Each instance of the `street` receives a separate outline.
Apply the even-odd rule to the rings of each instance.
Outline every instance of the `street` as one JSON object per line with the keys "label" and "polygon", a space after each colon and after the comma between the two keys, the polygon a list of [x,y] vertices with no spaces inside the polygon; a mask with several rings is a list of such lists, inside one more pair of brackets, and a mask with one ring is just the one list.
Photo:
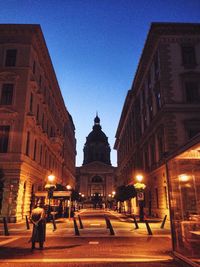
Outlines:
{"label": "street", "polygon": [[[81,219],[84,229],[80,229],[77,214],[76,219],[79,230],[79,236],[75,235],[73,219],[66,219],[62,218],[56,220],[56,231],[51,223],[47,223],[47,235],[44,249],[40,251],[36,245],[36,250],[31,250],[31,245],[30,240],[32,225],[30,230],[26,230],[26,226],[25,222],[16,224],[8,224],[10,236],[4,236],[2,224],[0,234],[0,265],[13,266],[97,266],[113,266],[114,262],[116,266],[176,266],[171,256],[171,240],[168,222],[165,229],[160,229],[160,222],[153,222],[149,224],[154,235],[149,235],[147,231],[144,223],[139,223],[139,229],[136,230],[132,219],[112,211],[85,209],[78,213]],[[115,235],[111,235],[110,230],[106,228],[105,214],[109,218]]]}

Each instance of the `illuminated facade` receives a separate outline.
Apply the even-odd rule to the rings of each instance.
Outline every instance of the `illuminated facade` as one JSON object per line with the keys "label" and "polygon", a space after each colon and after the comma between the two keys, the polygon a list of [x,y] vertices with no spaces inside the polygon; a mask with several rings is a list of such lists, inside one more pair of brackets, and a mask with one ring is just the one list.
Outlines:
{"label": "illuminated facade", "polygon": [[[116,134],[116,140],[114,148],[117,150],[119,175],[118,180],[118,185],[125,184],[134,184],[137,173],[143,173],[146,186],[145,193],[145,213],[151,216],[162,217],[166,214],[169,215],[169,206],[165,159],[177,149],[181,147],[200,131],[200,24],[176,23],[152,23],[133,82],[132,87],[128,92],[124,105]],[[134,200],[132,199],[131,212],[138,213],[138,208]]]}
{"label": "illuminated facade", "polygon": [[84,155],[83,166],[76,168],[76,174],[78,191],[85,196],[85,197],[89,202],[93,196],[97,195],[101,197],[104,202],[106,201],[115,189],[115,185],[116,167],[111,166],[110,157],[110,147],[107,136],[105,134],[101,129],[100,120],[97,115],[94,120],[94,124],[93,129],[86,139],[86,143],[85,143],[83,151],[84,151]]}
{"label": "illuminated facade", "polygon": [[76,150],[75,129],[72,118],[65,106],[51,61],[41,29],[39,25],[0,25],[0,180],[0,217],[7,216],[11,221],[18,221],[28,214],[34,202],[34,192],[44,190],[44,186],[47,181],[47,176],[52,172],[56,178],[56,182],[64,185],[68,184],[75,185],[75,162]]}

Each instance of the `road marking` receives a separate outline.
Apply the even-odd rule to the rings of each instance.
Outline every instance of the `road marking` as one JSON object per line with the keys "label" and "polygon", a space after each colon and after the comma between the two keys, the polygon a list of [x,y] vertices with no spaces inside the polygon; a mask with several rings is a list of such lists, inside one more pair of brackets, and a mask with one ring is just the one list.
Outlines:
{"label": "road marking", "polygon": [[0,245],[4,245],[14,241],[20,238],[18,236],[17,238],[13,238],[5,240],[0,242]]}
{"label": "road marking", "polygon": [[49,263],[58,262],[58,263],[65,262],[72,262],[76,263],[83,262],[155,262],[159,261],[162,262],[169,261],[173,260],[173,258],[169,256],[164,256],[156,257],[150,256],[152,257],[147,257],[146,254],[143,258],[142,256],[139,258],[70,258],[57,259],[49,258],[43,259],[45,258],[38,259],[32,258],[34,259],[10,259],[0,260],[0,263],[4,262],[8,263],[12,263],[14,262],[19,263],[24,262],[22,263],[37,262],[51,262]]}
{"label": "road marking", "polygon": [[95,223],[93,223],[89,225],[93,226],[100,226],[102,224]]}
{"label": "road marking", "polygon": [[99,244],[99,242],[97,241],[89,241],[89,244]]}

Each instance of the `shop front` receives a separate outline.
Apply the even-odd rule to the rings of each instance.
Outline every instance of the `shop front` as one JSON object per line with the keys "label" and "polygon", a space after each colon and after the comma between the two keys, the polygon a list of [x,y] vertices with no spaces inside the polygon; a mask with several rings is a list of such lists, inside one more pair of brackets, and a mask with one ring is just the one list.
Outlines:
{"label": "shop front", "polygon": [[189,263],[193,266],[199,266],[200,262],[200,136],[199,136],[189,144],[172,158],[168,159],[166,162],[166,167],[168,179],[170,202],[172,235],[174,255]]}

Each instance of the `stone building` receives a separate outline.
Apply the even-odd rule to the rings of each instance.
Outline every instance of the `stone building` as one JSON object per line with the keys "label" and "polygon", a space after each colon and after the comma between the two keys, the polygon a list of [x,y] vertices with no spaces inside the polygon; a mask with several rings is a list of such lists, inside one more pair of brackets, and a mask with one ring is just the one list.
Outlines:
{"label": "stone building", "polygon": [[47,182],[47,176],[52,173],[56,176],[56,182],[64,185],[69,183],[73,186],[75,183],[75,162],[76,150],[75,129],[72,118],[65,106],[52,64],[42,31],[39,25],[0,25],[0,168],[1,172],[0,177],[0,216],[8,216],[11,221],[20,221],[27,213],[28,215],[33,204],[35,192],[44,190],[44,186]]}
{"label": "stone building", "polygon": [[112,196],[112,192],[114,192],[115,188],[115,183],[116,167],[111,166],[110,155],[110,147],[107,136],[105,134],[101,129],[100,120],[97,115],[94,120],[94,124],[93,129],[86,138],[86,142],[83,149],[84,153],[84,158],[82,167],[76,167],[77,188],[80,193],[84,195],[89,202],[93,196],[96,195],[100,196],[105,203]]}
{"label": "stone building", "polygon": [[[168,190],[166,173],[165,158],[173,153],[176,149],[180,148],[200,131],[200,24],[180,23],[152,23],[144,47],[131,88],[128,92],[124,105],[116,134],[116,141],[114,147],[117,151],[119,176],[118,185],[123,184],[132,184],[136,183],[135,178],[138,173],[143,173],[145,186],[145,206],[147,214],[162,217],[169,212],[168,197]],[[132,201],[132,212],[137,212],[136,202]]]}

